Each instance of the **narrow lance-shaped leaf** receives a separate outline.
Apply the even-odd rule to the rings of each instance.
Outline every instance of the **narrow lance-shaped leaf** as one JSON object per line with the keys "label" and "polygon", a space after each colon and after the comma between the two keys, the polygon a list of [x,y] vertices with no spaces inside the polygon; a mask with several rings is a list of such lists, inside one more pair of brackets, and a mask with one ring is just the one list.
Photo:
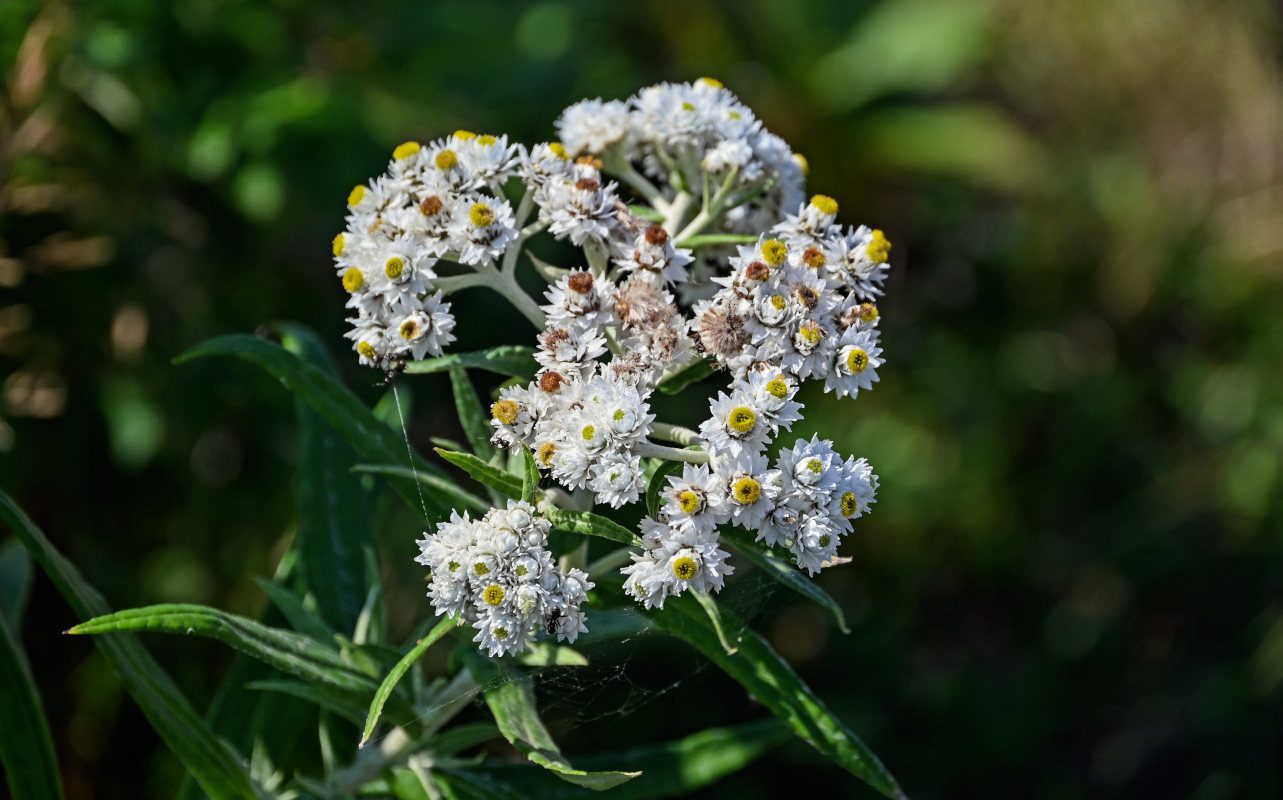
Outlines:
{"label": "narrow lance-shaped leaf", "polygon": [[552,507],[541,509],[542,514],[552,522],[553,526],[570,532],[596,536],[627,545],[640,545],[640,538],[630,530],[607,518],[590,512],[568,510]]}
{"label": "narrow lance-shaped leaf", "polygon": [[0,721],[0,762],[3,766],[13,800],[52,800],[63,796],[49,726],[16,631],[0,614]]}
{"label": "narrow lance-shaped leaf", "polygon": [[443,458],[466,472],[477,481],[512,499],[520,499],[522,495],[522,480],[514,475],[491,465],[470,454],[436,448],[436,452]]}
{"label": "narrow lance-shaped leaf", "polygon": [[[147,717],[153,728],[210,797],[236,799],[267,795],[252,783],[241,758],[222,740],[215,736],[162,669],[138,642],[128,637],[103,637],[96,644],[113,665],[126,688]],[[79,618],[110,613],[105,600],[53,546],[7,494],[0,490],[0,512]]]}
{"label": "narrow lance-shaped leaf", "polygon": [[439,623],[398,661],[378,687],[369,708],[359,746],[364,747],[370,738],[381,715],[383,708],[399,681],[417,660],[434,644],[447,633],[459,624],[458,617],[448,617]]}
{"label": "narrow lance-shaped leaf", "polygon": [[537,366],[533,356],[534,350],[528,347],[512,345],[506,345],[482,351],[463,353],[451,353],[439,357],[410,362],[406,366],[405,373],[429,373],[445,371],[455,367],[476,368],[514,377],[529,379],[533,376]]}
{"label": "narrow lance-shaped leaf", "polygon": [[656,517],[662,504],[660,494],[669,485],[667,480],[668,476],[680,475],[684,466],[683,462],[675,461],[663,461],[649,480],[646,491],[646,502],[648,514],[652,517]]}
{"label": "narrow lance-shaped leaf", "polygon": [[461,367],[451,367],[449,371],[458,417],[467,439],[475,454],[482,459],[488,461],[493,453],[493,448],[490,441],[492,430],[485,412],[475,389],[465,370]]}
{"label": "narrow lance-shaped leaf", "polygon": [[253,620],[208,607],[188,604],[166,604],[131,609],[97,617],[74,626],[67,632],[74,634],[94,634],[146,631],[200,636],[215,639],[314,685],[348,696],[366,697],[377,688],[372,678],[344,661],[336,651],[298,633],[265,626]]}
{"label": "narrow lance-shaped leaf", "polygon": [[[365,559],[376,552],[370,527],[365,494],[351,470],[356,461],[355,454],[329,424],[299,396],[295,400],[299,434],[298,463],[298,544],[305,582],[315,595],[320,614],[331,627],[344,632],[352,631],[368,589],[365,583]],[[285,347],[332,376],[333,366],[318,339],[307,328],[284,326]]]}
{"label": "narrow lance-shaped leaf", "polygon": [[780,555],[763,542],[756,541],[743,529],[725,526],[720,529],[720,535],[732,543],[742,554],[776,581],[830,611],[834,616],[840,629],[844,634],[849,632],[842,609],[832,597]]}
{"label": "narrow lance-shaped leaf", "polygon": [[749,693],[782,720],[799,736],[825,755],[888,797],[905,798],[895,780],[872,751],[823,705],[821,701],[764,639],[723,606],[716,604],[725,635],[738,646],[738,652],[730,656],[723,648],[705,610],[692,597],[670,597],[662,610],[648,613],[660,628],[689,642],[741,684]]}
{"label": "narrow lance-shaped leaf", "polygon": [[[331,377],[278,345],[252,336],[238,334],[218,337],[199,344],[174,360],[179,364],[210,355],[234,356],[258,365],[280,380],[292,392],[303,399],[315,410],[367,461],[385,464],[412,464],[415,470],[444,476],[442,470],[409,451],[403,432],[396,431],[379,421],[357,397]],[[390,476],[388,481],[416,512],[421,511],[420,488],[411,480]],[[447,516],[450,506],[432,492],[422,492],[430,522],[439,521]]]}
{"label": "narrow lance-shaped leaf", "polygon": [[703,359],[699,359],[688,366],[665,378],[659,383],[657,389],[666,394],[677,394],[688,386],[704,379],[714,374],[716,370],[712,363]]}
{"label": "narrow lance-shaped leaf", "polygon": [[523,469],[522,498],[525,502],[535,504],[540,476],[534,457],[527,446],[522,445],[521,450]]}
{"label": "narrow lance-shaped leaf", "polygon": [[468,659],[468,667],[479,684],[483,686],[484,697],[500,731],[511,744],[526,755],[529,760],[549,770],[567,782],[597,790],[613,788],[641,774],[640,772],[591,772],[573,768],[562,754],[538,715],[533,692],[528,677],[520,675],[506,666],[497,665],[478,656]]}

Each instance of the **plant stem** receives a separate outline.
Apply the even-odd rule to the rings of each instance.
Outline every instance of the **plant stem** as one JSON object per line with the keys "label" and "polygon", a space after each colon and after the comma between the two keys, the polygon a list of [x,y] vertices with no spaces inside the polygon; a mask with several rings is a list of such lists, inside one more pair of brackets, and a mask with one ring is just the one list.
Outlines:
{"label": "plant stem", "polygon": [[675,235],[691,205],[694,198],[690,193],[682,192],[677,195],[669,206],[663,225],[665,231],[669,233],[670,237],[679,238]]}
{"label": "plant stem", "polygon": [[632,446],[631,451],[641,457],[652,457],[695,464],[704,464],[709,462],[710,456],[709,452],[685,450],[657,444],[647,441],[643,441]]}
{"label": "plant stem", "polygon": [[541,330],[545,327],[546,322],[544,314],[535,301],[518,285],[514,274],[501,272],[489,264],[477,269],[475,273],[440,278],[433,282],[434,287],[449,292],[477,286],[484,286],[501,294],[537,328]]}
{"label": "plant stem", "polygon": [[684,427],[656,421],[652,426],[651,436],[661,440],[675,443],[684,447],[702,443],[703,439],[698,432]]}
{"label": "plant stem", "polygon": [[630,562],[630,549],[622,548],[610,552],[588,565],[586,569],[590,577],[601,573],[613,571],[617,568]]}

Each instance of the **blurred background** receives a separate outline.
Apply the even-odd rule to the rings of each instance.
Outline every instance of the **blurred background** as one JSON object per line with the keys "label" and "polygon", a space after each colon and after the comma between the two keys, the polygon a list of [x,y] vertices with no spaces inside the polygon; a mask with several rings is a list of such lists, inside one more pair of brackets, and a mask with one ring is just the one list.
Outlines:
{"label": "blurred background", "polygon": [[[821,610],[777,592],[753,620],[819,693],[881,756],[913,798],[1268,798],[1283,794],[1283,368],[1283,104],[1279,7],[1257,0],[853,0],[469,3],[200,0],[8,0],[0,5],[0,482],[117,607],[196,601],[255,616],[266,603],[252,578],[271,574],[292,533],[296,433],[292,401],[279,384],[245,364],[211,360],[175,367],[169,360],[199,340],[287,319],[311,325],[330,342],[348,384],[372,404],[383,393],[345,351],[343,294],[330,269],[330,238],[341,229],[347,190],[383,169],[393,145],[465,128],[545,141],[561,108],[583,97],[622,98],[655,81],[717,76],[811,162],[810,188],[839,200],[842,220],[888,231],[894,271],[882,309],[887,363],[877,390],[839,407],[811,390],[807,425],[872,462],[883,480],[877,507],[845,545],[855,562],[818,579],[848,612],[853,632],[843,637]],[[75,620],[50,583],[37,575],[21,633],[52,724],[69,797],[171,796],[182,773],[90,642],[58,635]],[[717,669],[703,669],[623,722],[586,710],[562,737],[571,756],[613,738],[635,744],[763,715]],[[773,797],[804,785],[842,796],[873,796],[799,743],[788,744],[704,796]],[[402,590],[391,623],[401,637],[426,614],[409,516],[390,514],[379,532],[387,578]],[[198,708],[204,708],[232,658],[219,644],[146,638]],[[447,380],[413,375],[411,437],[458,436]],[[527,338],[526,322],[496,323],[488,293],[460,295],[461,350]],[[701,714],[675,731],[671,712],[691,701]]]}

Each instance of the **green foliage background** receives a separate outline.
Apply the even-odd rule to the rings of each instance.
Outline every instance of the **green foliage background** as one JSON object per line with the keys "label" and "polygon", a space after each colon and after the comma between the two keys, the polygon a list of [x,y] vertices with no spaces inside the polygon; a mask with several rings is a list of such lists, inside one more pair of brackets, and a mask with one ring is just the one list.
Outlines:
{"label": "green foliage background", "polygon": [[[206,360],[176,367],[169,360],[200,340],[288,318],[322,332],[346,381],[372,403],[383,394],[343,351],[343,295],[328,264],[348,188],[380,170],[395,143],[465,128],[546,140],[560,108],[585,96],[623,97],[656,80],[718,76],[810,161],[812,187],[838,199],[844,220],[883,227],[896,247],[883,317],[888,366],[877,390],[843,406],[812,392],[806,425],[872,461],[883,480],[878,506],[849,542],[854,563],[818,579],[845,609],[853,633],[841,635],[823,611],[778,593],[754,622],[828,704],[872,745],[912,797],[1274,797],[1282,790],[1283,512],[1279,463],[1283,450],[1283,105],[1278,9],[1262,1],[996,0],[468,3],[10,0],[0,6],[0,376],[0,482],[116,607],[195,601],[255,617],[266,603],[253,577],[272,574],[293,530],[296,441],[293,400],[271,379],[242,365]],[[56,635],[77,621],[45,578],[37,578],[20,633],[48,711],[68,796],[171,796],[182,774],[89,641]],[[621,720],[607,717],[557,731],[568,754],[608,739],[645,743],[761,716],[719,672],[686,667],[681,686]],[[796,742],[706,792],[708,796],[773,797],[806,784],[847,795],[849,778]],[[427,616],[406,513],[374,510],[390,592],[389,626],[402,637]],[[233,659],[210,642],[144,640],[201,709]],[[412,438],[461,437],[446,376],[408,376]],[[461,350],[527,339],[527,324],[476,293],[459,297]],[[642,654],[636,666],[662,678],[670,665]],[[675,422],[697,422],[702,409],[668,408]]]}

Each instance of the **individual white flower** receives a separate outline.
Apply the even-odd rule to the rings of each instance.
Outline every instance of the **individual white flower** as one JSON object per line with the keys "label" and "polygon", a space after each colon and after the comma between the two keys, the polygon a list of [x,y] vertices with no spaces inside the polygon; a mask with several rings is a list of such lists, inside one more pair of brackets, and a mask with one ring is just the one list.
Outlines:
{"label": "individual white flower", "polygon": [[733,457],[720,459],[714,467],[719,493],[716,499],[720,507],[718,511],[740,526],[752,531],[759,528],[764,517],[772,509],[775,499],[782,491],[782,480],[778,470],[768,470],[764,455],[742,451]]}
{"label": "individual white flower", "polygon": [[556,122],[556,127],[567,152],[572,156],[584,154],[600,154],[613,145],[622,141],[627,137],[629,129],[629,114],[627,104],[621,101],[603,101],[599,98],[594,100],[583,100],[566,108]]}
{"label": "individual white flower", "polygon": [[683,465],[681,477],[671,475],[667,477],[668,487],[662,490],[660,495],[664,503],[660,511],[662,519],[673,527],[689,526],[702,533],[712,533],[719,522],[725,521],[721,514],[725,505],[716,502],[717,494],[716,482],[707,465],[688,464]]}
{"label": "individual white flower", "polygon": [[806,519],[792,549],[797,565],[808,572],[812,576],[833,560],[837,553],[840,538],[836,531],[831,527],[827,518],[818,516]]}
{"label": "individual white flower", "polygon": [[852,326],[843,334],[836,349],[836,357],[825,381],[825,392],[834,391],[838,397],[855,396],[861,388],[867,390],[878,380],[877,369],[883,362],[876,329],[860,330]]}
{"label": "individual white flower", "polygon": [[546,314],[549,327],[565,327],[590,336],[599,333],[603,327],[616,322],[614,303],[614,285],[607,279],[594,277],[589,270],[573,270],[549,287],[545,294],[549,302],[542,308]]}
{"label": "individual white flower", "polygon": [[638,456],[616,453],[609,453],[590,468],[592,477],[588,485],[596,494],[596,502],[607,504],[614,508],[618,508],[637,500],[645,488],[645,475]]}
{"label": "individual white flower", "polygon": [[476,195],[470,202],[462,202],[457,206],[449,227],[451,249],[458,253],[460,262],[469,265],[487,264],[493,262],[517,236],[512,209],[506,200],[490,197],[486,195]]}
{"label": "individual white flower", "polygon": [[685,282],[688,278],[687,265],[693,261],[692,251],[684,248],[676,248],[671,237],[661,225],[652,224],[634,237],[630,247],[624,248],[614,261],[621,269],[631,272],[636,271],[658,273],[668,285]]}
{"label": "individual white flower", "polygon": [[770,427],[751,396],[741,390],[731,395],[719,392],[717,397],[710,402],[711,417],[700,425],[699,431],[710,451],[719,455],[733,456],[739,452],[760,453],[765,447],[771,435]]}
{"label": "individual white flower", "polygon": [[548,222],[548,231],[559,239],[568,238],[575,246],[583,246],[585,242],[606,243],[618,224],[616,204],[616,184],[612,182],[603,185],[601,173],[592,164],[576,164],[565,182],[549,182],[541,196],[540,219]]}

